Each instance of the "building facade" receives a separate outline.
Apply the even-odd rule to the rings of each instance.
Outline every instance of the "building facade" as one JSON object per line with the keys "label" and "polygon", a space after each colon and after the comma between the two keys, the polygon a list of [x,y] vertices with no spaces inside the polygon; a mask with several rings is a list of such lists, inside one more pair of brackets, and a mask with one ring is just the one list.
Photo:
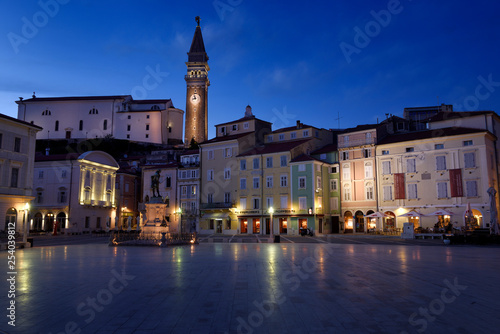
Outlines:
{"label": "building facade", "polygon": [[179,202],[178,206],[181,208],[181,221],[180,232],[199,232],[199,223],[200,187],[200,167],[199,150],[190,150],[183,153],[180,158],[180,163],[177,175],[177,191]]}
{"label": "building facade", "polygon": [[5,232],[9,227],[13,227],[18,231],[23,231],[23,226],[29,218],[29,204],[33,198],[33,176],[35,149],[35,140],[37,132],[42,131],[41,127],[1,114],[0,115],[0,212],[5,216],[4,223],[0,224],[0,229]]}

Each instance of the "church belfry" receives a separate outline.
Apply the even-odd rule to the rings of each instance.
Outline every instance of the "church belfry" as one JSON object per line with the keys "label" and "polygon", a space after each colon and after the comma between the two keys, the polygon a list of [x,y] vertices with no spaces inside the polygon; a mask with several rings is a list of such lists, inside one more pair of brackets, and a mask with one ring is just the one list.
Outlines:
{"label": "church belfry", "polygon": [[187,73],[185,77],[187,87],[186,102],[185,137],[185,145],[189,145],[193,138],[198,143],[205,141],[208,135],[208,87],[210,84],[208,77],[208,72],[210,69],[208,65],[208,56],[205,50],[203,39],[200,26],[200,19],[197,15],[196,20],[197,24],[191,46],[188,53],[187,69]]}

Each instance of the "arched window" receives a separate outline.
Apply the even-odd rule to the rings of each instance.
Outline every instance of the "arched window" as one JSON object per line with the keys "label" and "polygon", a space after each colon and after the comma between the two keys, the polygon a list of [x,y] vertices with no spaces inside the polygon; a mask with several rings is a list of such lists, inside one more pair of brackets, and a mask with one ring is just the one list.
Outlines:
{"label": "arched window", "polygon": [[107,130],[107,120],[104,120],[103,123],[103,130]]}
{"label": "arched window", "polygon": [[48,109],[47,109],[42,112],[42,116],[49,116],[51,115],[51,111]]}
{"label": "arched window", "polygon": [[374,193],[373,183],[371,182],[367,182],[365,186],[366,200],[373,200],[374,198],[374,196],[373,191]]}
{"label": "arched window", "polygon": [[98,114],[98,109],[94,108],[93,108],[89,110],[89,114]]}
{"label": "arched window", "polygon": [[9,208],[6,213],[5,226],[4,230],[6,231],[10,229],[14,229],[15,230],[17,219],[17,212],[15,208]]}
{"label": "arched window", "polygon": [[66,214],[64,212],[60,212],[56,217],[56,220],[58,224],[58,230],[66,228]]}
{"label": "arched window", "polygon": [[160,110],[160,107],[157,105],[153,105],[151,108],[151,110]]}
{"label": "arched window", "polygon": [[350,184],[344,184],[343,191],[344,191],[343,196],[343,200],[346,201],[350,201],[351,199],[351,189]]}
{"label": "arched window", "polygon": [[38,212],[34,215],[33,228],[36,231],[41,231],[42,229],[42,214],[39,212]]}
{"label": "arched window", "polygon": [[59,131],[59,122],[57,119],[55,122],[55,131]]}

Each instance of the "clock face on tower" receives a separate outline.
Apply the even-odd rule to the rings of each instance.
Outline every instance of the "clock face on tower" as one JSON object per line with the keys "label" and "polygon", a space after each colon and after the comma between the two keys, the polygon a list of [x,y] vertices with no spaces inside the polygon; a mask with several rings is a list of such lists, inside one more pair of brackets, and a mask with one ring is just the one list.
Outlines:
{"label": "clock face on tower", "polygon": [[194,104],[198,104],[201,100],[200,96],[197,94],[193,94],[192,96],[191,94],[190,101]]}

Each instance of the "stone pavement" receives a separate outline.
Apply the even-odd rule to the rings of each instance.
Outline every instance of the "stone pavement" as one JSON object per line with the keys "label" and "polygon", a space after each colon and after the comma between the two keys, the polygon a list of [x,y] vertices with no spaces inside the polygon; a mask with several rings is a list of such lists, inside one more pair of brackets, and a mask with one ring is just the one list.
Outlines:
{"label": "stone pavement", "polygon": [[267,244],[263,243],[212,243],[198,245],[163,248],[135,247],[110,247],[103,245],[76,245],[33,248],[16,251],[16,265],[15,328],[7,325],[8,290],[8,252],[0,253],[0,266],[4,279],[0,280],[0,304],[4,314],[0,317],[0,329],[9,333],[271,333],[492,333],[500,327],[499,279],[500,255],[498,248],[426,246],[308,243]]}

